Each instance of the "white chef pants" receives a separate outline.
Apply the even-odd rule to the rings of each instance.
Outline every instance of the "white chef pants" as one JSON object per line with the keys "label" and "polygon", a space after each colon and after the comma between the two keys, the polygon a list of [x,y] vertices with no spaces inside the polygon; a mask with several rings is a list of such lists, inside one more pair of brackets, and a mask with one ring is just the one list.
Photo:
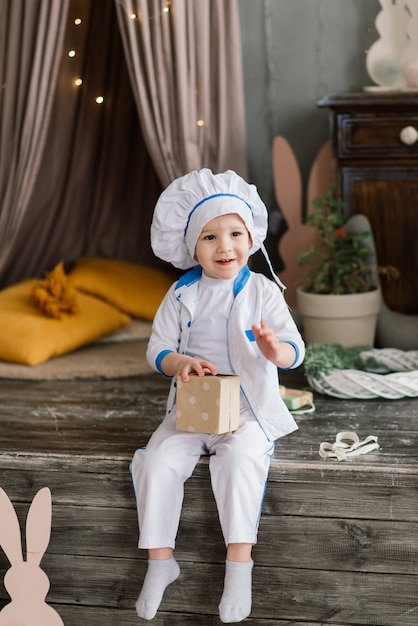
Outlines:
{"label": "white chef pants", "polygon": [[177,431],[175,427],[175,411],[164,420],[151,437],[145,449],[137,449],[132,461],[131,469],[137,504],[140,535],[137,547],[146,549],[168,547],[174,548],[179,524],[184,492],[184,483],[191,475],[201,455],[210,455],[209,463],[212,487],[216,502],[222,531],[226,545],[233,543],[256,543],[259,519],[274,443],[269,441],[256,420],[244,422],[233,434],[211,435]]}

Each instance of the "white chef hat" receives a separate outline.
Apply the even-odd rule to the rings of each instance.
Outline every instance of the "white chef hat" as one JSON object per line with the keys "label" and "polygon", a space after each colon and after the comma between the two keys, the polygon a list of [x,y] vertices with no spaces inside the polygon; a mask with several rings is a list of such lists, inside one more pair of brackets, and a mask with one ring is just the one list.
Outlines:
{"label": "white chef hat", "polygon": [[199,264],[194,257],[196,243],[205,224],[218,216],[233,213],[238,214],[243,220],[252,240],[251,255],[261,248],[267,260],[273,275],[276,279],[263,244],[267,234],[268,218],[268,211],[259,194],[255,185],[248,183],[234,171],[230,170],[216,174],[206,167],[198,171],[193,171],[173,181],[161,194],[156,205],[151,226],[151,246],[156,256],[169,262],[177,268],[186,269]]}

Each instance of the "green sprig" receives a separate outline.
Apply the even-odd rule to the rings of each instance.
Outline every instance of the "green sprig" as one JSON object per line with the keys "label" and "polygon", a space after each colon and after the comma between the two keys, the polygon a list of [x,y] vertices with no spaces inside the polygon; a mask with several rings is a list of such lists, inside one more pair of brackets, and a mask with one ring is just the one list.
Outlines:
{"label": "green sprig", "polygon": [[378,364],[377,360],[371,357],[365,358],[360,356],[361,352],[370,350],[370,345],[357,346],[346,348],[338,344],[312,344],[306,347],[305,359],[303,366],[306,375],[315,378],[321,374],[328,374],[331,370],[353,369],[365,371],[376,368]]}

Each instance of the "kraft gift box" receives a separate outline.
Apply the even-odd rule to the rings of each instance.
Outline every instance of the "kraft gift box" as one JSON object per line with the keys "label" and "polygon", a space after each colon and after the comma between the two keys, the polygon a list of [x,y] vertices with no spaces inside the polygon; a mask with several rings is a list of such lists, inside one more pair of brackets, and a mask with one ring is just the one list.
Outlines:
{"label": "kraft gift box", "polygon": [[313,396],[312,392],[306,390],[302,390],[290,389],[280,385],[279,387],[281,395],[286,405],[289,410],[297,410],[307,406],[313,406]]}
{"label": "kraft gift box", "polygon": [[208,375],[202,377],[191,374],[189,382],[177,381],[176,404],[176,429],[184,431],[211,434],[219,434],[235,431],[239,426],[240,404],[240,383],[239,376],[233,375]]}

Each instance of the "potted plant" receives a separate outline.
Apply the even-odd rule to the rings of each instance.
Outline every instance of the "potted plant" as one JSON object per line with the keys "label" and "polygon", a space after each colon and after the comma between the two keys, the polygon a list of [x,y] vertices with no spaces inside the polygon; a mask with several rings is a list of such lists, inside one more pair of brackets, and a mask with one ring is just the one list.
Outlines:
{"label": "potted plant", "polygon": [[316,239],[309,249],[299,255],[298,260],[299,265],[307,268],[303,278],[303,283],[297,288],[297,298],[298,310],[302,320],[304,337],[307,343],[336,343],[346,347],[358,345],[373,345],[377,321],[381,300],[378,273],[384,273],[390,277],[396,273],[395,268],[382,268],[377,266],[371,229],[366,217],[358,214],[345,221],[345,203],[336,196],[334,186],[330,185],[323,197],[316,198],[313,202],[313,211],[306,220],[316,230]]}

